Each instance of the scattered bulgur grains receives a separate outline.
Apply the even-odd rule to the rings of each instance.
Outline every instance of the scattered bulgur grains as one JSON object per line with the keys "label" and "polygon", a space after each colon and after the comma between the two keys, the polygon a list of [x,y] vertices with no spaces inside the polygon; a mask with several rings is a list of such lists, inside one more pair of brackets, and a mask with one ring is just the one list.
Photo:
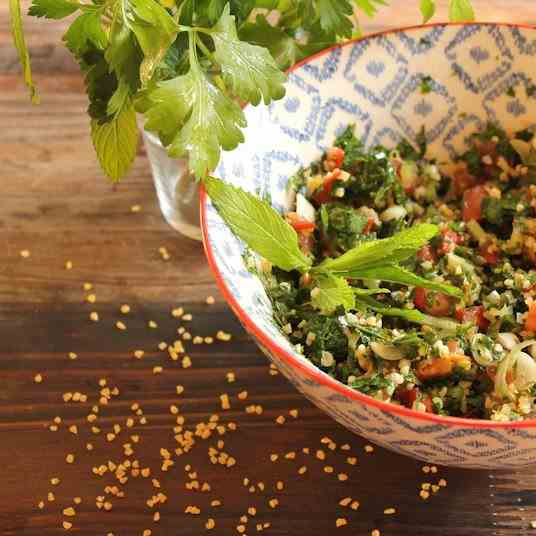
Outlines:
{"label": "scattered bulgur grains", "polygon": [[337,518],[335,524],[337,528],[339,528],[348,524],[347,520],[345,518]]}
{"label": "scattered bulgur grains", "polygon": [[423,500],[427,500],[429,498],[430,494],[429,492],[423,489],[422,489],[419,494],[420,496]]}
{"label": "scattered bulgur grains", "polygon": [[73,262],[69,260],[68,259],[65,263],[65,269],[67,270],[71,270],[73,267]]}
{"label": "scattered bulgur grains", "polygon": [[121,321],[117,321],[115,325],[116,325],[117,329],[122,330],[124,330],[123,331],[127,329],[127,326]]}
{"label": "scattered bulgur grains", "polygon": [[99,320],[99,316],[97,312],[96,311],[92,311],[89,316],[90,320],[94,322],[98,322]]}
{"label": "scattered bulgur grains", "polygon": [[90,303],[94,304],[96,301],[96,296],[93,292],[92,294],[87,295],[86,300],[89,304]]}
{"label": "scattered bulgur grains", "polygon": [[294,460],[296,457],[296,452],[294,451],[289,451],[289,452],[285,454],[285,459]]}
{"label": "scattered bulgur grains", "polygon": [[184,313],[184,311],[182,307],[180,307],[172,310],[171,313],[174,318],[181,318]]}
{"label": "scattered bulgur grains", "polygon": [[447,485],[447,481],[445,479],[441,478],[438,482],[438,486],[442,487],[446,487]]}
{"label": "scattered bulgur grains", "polygon": [[353,466],[357,464],[357,458],[355,457],[348,457],[346,461],[347,461],[348,464]]}
{"label": "scattered bulgur grains", "polygon": [[82,287],[84,291],[88,291],[92,290],[93,286],[92,283],[86,282],[84,282],[82,286]]}
{"label": "scattered bulgur grains", "polygon": [[381,534],[379,530],[377,529],[375,529],[371,531],[371,536],[380,536]]}
{"label": "scattered bulgur grains", "polygon": [[187,506],[185,510],[185,513],[195,515],[199,515],[201,512],[200,508],[196,507],[198,506],[193,506],[189,505],[191,506]]}
{"label": "scattered bulgur grains", "polygon": [[430,473],[430,467],[428,465],[424,465],[421,469],[423,473],[427,474]]}
{"label": "scattered bulgur grains", "polygon": [[130,313],[131,309],[129,305],[127,304],[122,304],[120,308],[120,312],[123,314],[127,314]]}
{"label": "scattered bulgur grains", "polygon": [[307,467],[305,466],[303,466],[299,468],[298,473],[298,474],[302,475],[306,473],[307,471]]}
{"label": "scattered bulgur grains", "polygon": [[186,355],[186,356],[183,357],[182,362],[182,368],[187,369],[185,368],[189,368],[192,366],[192,362],[190,357]]}
{"label": "scattered bulgur grains", "polygon": [[74,517],[76,514],[76,512],[74,508],[72,507],[68,507],[63,510],[63,515],[64,515],[68,517]]}
{"label": "scattered bulgur grains", "polygon": [[34,382],[37,383],[42,383],[43,379],[43,378],[42,374],[39,373],[34,376]]}
{"label": "scattered bulgur grains", "polygon": [[158,250],[159,253],[163,260],[169,260],[171,257],[166,247],[160,247]]}
{"label": "scattered bulgur grains", "polygon": [[75,458],[74,454],[67,454],[66,458],[65,459],[68,464],[70,464],[74,463],[75,459]]}
{"label": "scattered bulgur grains", "polygon": [[240,400],[246,400],[248,396],[248,392],[246,391],[242,391],[238,393],[237,398]]}
{"label": "scattered bulgur grains", "polygon": [[131,212],[136,213],[140,212],[142,208],[141,205],[137,204],[135,204],[130,207]]}
{"label": "scattered bulgur grains", "polygon": [[274,509],[279,505],[279,503],[278,499],[274,498],[273,498],[269,500],[268,503],[271,508]]}
{"label": "scattered bulgur grains", "polygon": [[144,351],[142,350],[135,350],[133,354],[136,359],[142,359],[144,355]]}
{"label": "scattered bulgur grains", "polygon": [[352,501],[352,499],[351,497],[347,497],[345,498],[344,498],[339,501],[339,505],[344,507],[349,506]]}
{"label": "scattered bulgur grains", "polygon": [[352,448],[351,447],[350,445],[346,443],[346,444],[341,445],[340,448],[340,449],[344,451],[348,451]]}
{"label": "scattered bulgur grains", "polygon": [[204,343],[208,345],[213,344],[214,341],[213,337],[209,336],[205,336],[207,337],[204,337]]}
{"label": "scattered bulgur grains", "polygon": [[160,521],[160,519],[161,517],[159,512],[154,512],[153,517],[153,521],[156,522]]}
{"label": "scattered bulgur grains", "polygon": [[71,434],[77,435],[78,433],[78,429],[77,425],[70,425],[68,429]]}
{"label": "scattered bulgur grains", "polygon": [[156,329],[158,326],[158,325],[155,321],[151,320],[149,320],[148,323],[148,327],[152,329]]}
{"label": "scattered bulgur grains", "polygon": [[192,341],[194,345],[198,345],[203,343],[203,337],[199,336],[195,336]]}
{"label": "scattered bulgur grains", "polygon": [[536,529],[536,520],[534,520],[530,522],[530,527],[534,529]]}
{"label": "scattered bulgur grains", "polygon": [[303,453],[307,455],[311,454],[310,453],[310,449],[307,447],[303,447],[302,450]]}
{"label": "scattered bulgur grains", "polygon": [[206,522],[205,524],[205,528],[208,530],[212,530],[215,526],[216,525],[214,520],[213,518],[209,518]]}
{"label": "scattered bulgur grains", "polygon": [[189,314],[185,314],[182,316],[182,320],[187,321],[191,321],[193,317],[192,314],[187,313]]}
{"label": "scattered bulgur grains", "polygon": [[73,500],[74,503],[78,505],[82,503],[82,499],[79,497],[74,497]]}
{"label": "scattered bulgur grains", "polygon": [[30,256],[31,255],[29,250],[25,249],[23,251],[22,249],[19,253],[22,258],[29,258]]}
{"label": "scattered bulgur grains", "polygon": [[360,505],[359,501],[355,500],[350,504],[350,508],[353,510],[357,510],[360,506]]}
{"label": "scattered bulgur grains", "polygon": [[219,330],[216,335],[216,339],[221,340],[219,341],[227,342],[231,340],[232,339],[232,335],[221,330]]}
{"label": "scattered bulgur grains", "polygon": [[235,382],[236,377],[234,372],[230,372],[226,373],[226,378],[228,383],[232,383]]}
{"label": "scattered bulgur grains", "polygon": [[299,413],[298,409],[293,409],[289,410],[289,415],[294,418],[298,418],[299,414]]}
{"label": "scattered bulgur grains", "polygon": [[86,450],[91,451],[93,450],[93,446],[92,443],[88,443],[90,442],[86,443]]}
{"label": "scattered bulgur grains", "polygon": [[255,516],[257,511],[255,507],[248,507],[248,509],[247,511],[250,516]]}
{"label": "scattered bulgur grains", "polygon": [[320,449],[316,451],[316,458],[320,460],[325,460],[326,456],[324,451]]}
{"label": "scattered bulgur grains", "polygon": [[142,534],[142,536],[150,536],[152,535],[152,531],[149,529],[145,529]]}
{"label": "scattered bulgur grains", "polygon": [[271,454],[270,455],[270,461],[273,462],[277,461],[279,457],[278,454],[273,453]]}
{"label": "scattered bulgur grains", "polygon": [[430,467],[430,471],[432,474],[436,474],[438,472],[438,468],[436,466],[432,466]]}
{"label": "scattered bulgur grains", "polygon": [[44,501],[40,500],[42,501],[39,501],[38,505],[37,505],[39,509],[43,510],[45,505]]}
{"label": "scattered bulgur grains", "polygon": [[280,425],[284,424],[286,421],[285,417],[283,415],[279,415],[275,420],[276,423]]}
{"label": "scattered bulgur grains", "polygon": [[163,367],[161,366],[154,366],[153,369],[153,374],[158,375],[156,374],[161,374],[163,371]]}
{"label": "scattered bulgur grains", "polygon": [[50,479],[51,484],[54,485],[58,485],[60,483],[60,479],[56,477],[54,477]]}
{"label": "scattered bulgur grains", "polygon": [[342,482],[343,481],[347,481],[349,477],[348,476],[346,473],[339,473],[338,476],[338,480]]}
{"label": "scattered bulgur grains", "polygon": [[215,299],[212,295],[208,295],[206,299],[206,303],[209,305],[213,305],[215,303]]}
{"label": "scattered bulgur grains", "polygon": [[158,344],[158,349],[162,351],[166,350],[168,346],[166,342],[163,341]]}
{"label": "scattered bulgur grains", "polygon": [[324,472],[330,474],[334,472],[334,468],[331,466],[324,466]]}
{"label": "scattered bulgur grains", "polygon": [[63,521],[62,523],[62,527],[66,530],[70,530],[72,528],[73,524],[67,521]]}
{"label": "scattered bulgur grains", "polygon": [[231,408],[228,394],[225,393],[220,395],[220,399],[221,405],[222,410],[228,410]]}
{"label": "scattered bulgur grains", "polygon": [[374,451],[374,447],[371,445],[365,445],[364,450],[368,453],[372,453]]}
{"label": "scattered bulgur grains", "polygon": [[53,492],[48,492],[47,496],[47,500],[50,502],[56,501],[55,500],[55,496]]}
{"label": "scattered bulgur grains", "polygon": [[183,393],[184,391],[184,387],[181,385],[177,385],[176,388],[176,393],[179,395]]}
{"label": "scattered bulgur grains", "polygon": [[396,513],[396,509],[391,507],[385,509],[384,512],[385,515],[392,515]]}
{"label": "scattered bulgur grains", "polygon": [[103,507],[105,511],[111,511],[113,507],[112,503],[108,501],[106,501],[105,503],[104,501]]}

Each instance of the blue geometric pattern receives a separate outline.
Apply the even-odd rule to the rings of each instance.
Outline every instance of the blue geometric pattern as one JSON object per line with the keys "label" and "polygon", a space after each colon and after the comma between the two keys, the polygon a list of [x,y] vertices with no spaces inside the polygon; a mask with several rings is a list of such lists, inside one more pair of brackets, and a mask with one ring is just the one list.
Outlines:
{"label": "blue geometric pattern", "polygon": [[[248,124],[246,142],[234,151],[223,155],[215,174],[248,190],[268,194],[277,210],[283,210],[286,202],[285,187],[288,178],[301,166],[317,158],[346,124],[355,123],[357,132],[368,145],[381,143],[391,145],[403,136],[414,137],[422,125],[426,126],[430,155],[445,162],[467,146],[468,137],[490,120],[497,120],[508,130],[536,127],[536,30],[496,25],[466,25],[439,25],[379,35],[335,49],[296,69],[289,77],[286,98],[267,107],[245,108]],[[482,421],[478,426],[426,419],[415,412],[408,416],[352,399],[342,385],[337,389],[316,380],[313,374],[324,375],[295,351],[273,322],[270,303],[260,282],[244,268],[243,245],[232,234],[209,203],[207,207],[208,239],[215,261],[227,287],[261,332],[300,363],[302,369],[292,366],[276,352],[259,345],[264,352],[306,397],[347,428],[386,448],[432,463],[479,468],[519,467],[536,461],[536,428],[498,427]],[[422,92],[422,83],[424,76],[431,91]]]}

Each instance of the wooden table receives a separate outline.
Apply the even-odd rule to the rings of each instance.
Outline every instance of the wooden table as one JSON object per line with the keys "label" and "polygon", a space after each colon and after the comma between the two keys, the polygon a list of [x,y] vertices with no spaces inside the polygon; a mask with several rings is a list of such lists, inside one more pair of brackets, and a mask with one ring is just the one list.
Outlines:
{"label": "wooden table", "polygon": [[[203,535],[208,518],[215,519],[214,535],[236,535],[241,516],[248,515],[245,534],[257,534],[256,523],[271,523],[266,535],[325,535],[334,530],[336,517],[348,519],[340,534],[367,535],[376,527],[389,536],[458,536],[531,534],[530,520],[536,519],[536,471],[525,470],[514,474],[496,474],[439,468],[439,474],[424,474],[419,463],[379,449],[365,454],[363,441],[341,428],[301,397],[281,376],[271,375],[266,360],[247,337],[217,293],[200,244],[178,237],[161,219],[143,148],[129,177],[115,189],[102,178],[90,144],[82,82],[76,67],[60,43],[63,23],[27,20],[27,30],[43,105],[31,108],[22,86],[8,30],[7,5],[0,5],[0,172],[1,183],[0,242],[3,260],[0,270],[0,464],[3,469],[0,490],[0,531],[1,535],[44,536],[64,533],[63,520],[73,523],[72,533],[90,536],[132,536],[151,528],[153,535]],[[188,346],[192,367],[171,360],[156,347],[160,341],[173,342],[181,324],[195,335],[212,336],[220,328],[233,334],[232,342]],[[197,440],[189,453],[175,457],[175,404],[185,421],[184,429],[207,428],[210,416],[217,414],[228,433]],[[475,3],[486,20],[534,21],[530,0],[481,0]],[[392,1],[398,7],[386,9],[366,30],[418,22],[417,0]],[[93,467],[139,459],[140,476],[131,476],[123,487],[111,473],[94,476]],[[101,396],[100,379],[120,392],[99,409],[98,419],[90,424],[86,418]],[[421,482],[434,482],[444,477],[449,485],[425,502],[419,496]],[[232,468],[210,462],[210,446],[237,460]],[[180,305],[193,315],[193,321],[181,323],[169,313]],[[351,455],[320,444],[325,435],[340,445],[350,443]],[[170,450],[175,465],[162,472],[162,448]],[[75,517],[62,516],[62,509],[72,507],[75,496],[82,498]],[[345,496],[361,502],[357,511],[337,505]],[[87,402],[63,402],[64,393],[87,395]],[[145,502],[160,491],[168,500],[151,508]],[[126,493],[124,499],[105,493],[104,488],[118,485]],[[210,485],[210,491],[187,491],[192,480]],[[221,410],[220,394],[230,395],[231,410]],[[130,406],[139,404],[147,421],[143,425]],[[157,252],[164,245],[172,257],[166,263]],[[262,405],[262,414],[245,412],[248,405]],[[201,508],[200,515],[184,513],[187,505]],[[121,315],[119,305],[128,303],[132,312]],[[137,348],[146,351],[142,360],[132,357]],[[62,417],[57,431],[49,431],[56,417]],[[355,467],[345,462],[348,455],[359,458]],[[322,447],[327,460],[316,459],[315,452]],[[125,332],[114,327],[119,319],[128,326]],[[91,310],[99,313],[99,323],[89,320]],[[95,285],[92,292],[82,290],[84,281]],[[207,295],[216,296],[216,305],[205,304]],[[287,417],[284,425],[274,423],[279,414]],[[241,391],[249,391],[247,401],[236,398]],[[234,371],[236,382],[228,383],[226,374]],[[348,474],[348,481],[338,481],[337,473]],[[294,408],[300,412],[297,420],[288,414]],[[209,506],[216,498],[223,503],[219,508]],[[286,459],[284,454],[296,451],[296,459]],[[176,394],[176,385],[184,385],[184,394]],[[67,454],[75,454],[74,463],[66,463]],[[268,502],[275,497],[280,503],[275,509]],[[161,520],[153,523],[153,512],[160,512]],[[334,468],[333,475],[323,471],[326,464]],[[156,490],[151,479],[157,478],[162,488]],[[94,291],[96,304],[85,301]],[[276,481],[284,482],[284,490],[276,490]],[[269,461],[272,453],[280,454],[276,462]],[[98,426],[100,434],[91,433],[91,426]],[[396,515],[383,514],[394,506]],[[138,203],[142,211],[130,211]],[[151,319],[159,326],[148,328]],[[256,516],[246,513],[253,506]]]}

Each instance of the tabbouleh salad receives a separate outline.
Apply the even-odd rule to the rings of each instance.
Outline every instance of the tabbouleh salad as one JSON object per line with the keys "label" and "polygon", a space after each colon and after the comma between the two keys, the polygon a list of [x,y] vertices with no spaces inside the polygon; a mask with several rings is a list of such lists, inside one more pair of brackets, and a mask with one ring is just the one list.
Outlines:
{"label": "tabbouleh salad", "polygon": [[319,161],[300,171],[289,181],[288,194],[293,210],[285,214],[286,221],[297,231],[300,250],[316,264],[327,258],[338,258],[361,243],[389,237],[423,223],[437,224],[440,232],[401,265],[430,283],[449,284],[461,291],[459,296],[420,286],[386,283],[389,277],[351,278],[345,280],[358,297],[352,307],[319,308],[314,302],[321,290],[307,273],[281,270],[264,261],[257,265],[273,305],[275,319],[297,350],[328,374],[352,388],[380,400],[439,415],[512,421],[536,416],[536,341],[532,341],[536,329],[536,138],[527,130],[511,135],[492,124],[473,136],[469,149],[448,166],[427,158],[424,131],[414,145],[404,141],[392,150],[382,146],[366,149],[349,127]]}

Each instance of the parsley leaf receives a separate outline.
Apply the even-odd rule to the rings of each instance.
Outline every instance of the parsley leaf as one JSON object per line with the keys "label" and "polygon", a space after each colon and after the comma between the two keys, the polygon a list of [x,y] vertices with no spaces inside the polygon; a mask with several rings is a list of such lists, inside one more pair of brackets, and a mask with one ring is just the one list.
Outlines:
{"label": "parsley leaf", "polygon": [[30,92],[31,101],[35,104],[39,103],[39,98],[36,87],[33,82],[29,55],[24,36],[23,26],[20,5],[20,0],[9,0],[9,4],[11,23],[11,30],[15,46],[18,52],[19,58],[23,69],[24,81]]}
{"label": "parsley leaf", "polygon": [[119,180],[129,169],[133,161],[136,154],[138,139],[138,132],[134,107],[130,101],[125,103],[122,109],[109,121],[102,123],[94,119],[91,122],[91,130],[92,140],[100,162],[101,166],[107,175],[115,182]]}
{"label": "parsley leaf", "polygon": [[139,103],[139,109],[144,111],[147,121],[144,128],[158,133],[171,156],[179,158],[188,154],[190,168],[199,179],[217,166],[220,156],[220,146],[225,150],[232,150],[244,139],[240,128],[245,126],[246,122],[242,111],[236,103],[221,92],[208,78],[197,63],[192,63],[188,73],[170,80],[158,83],[155,89],[150,90]]}
{"label": "parsley leaf", "polygon": [[285,93],[284,84],[286,77],[280,70],[267,49],[241,41],[238,37],[234,17],[231,15],[227,4],[220,19],[210,33],[215,45],[214,57],[221,67],[223,79],[233,95],[257,105],[263,97],[265,105],[270,103],[274,99],[281,99]]}
{"label": "parsley leaf", "polygon": [[68,0],[33,0],[28,12],[29,16],[42,17],[52,19],[61,19],[70,15],[79,9],[80,5],[76,2],[72,2]]}
{"label": "parsley leaf", "polygon": [[385,0],[354,0],[354,1],[358,8],[362,10],[370,18],[374,17],[378,10],[378,6],[387,6],[388,2]]}
{"label": "parsley leaf", "polygon": [[315,287],[311,293],[311,302],[314,308],[319,309],[322,314],[328,315],[334,312],[338,307],[342,306],[346,310],[350,310],[354,308],[355,304],[355,298],[353,289],[349,285],[345,278],[333,276],[332,274],[326,273],[315,279]]}
{"label": "parsley leaf", "polygon": [[103,50],[107,44],[107,38],[101,23],[101,14],[97,11],[89,11],[78,16],[71,25],[64,36],[64,41],[71,52],[77,56],[82,56],[92,43],[98,49]]}
{"label": "parsley leaf", "polygon": [[316,11],[322,30],[329,34],[349,38],[352,36],[353,25],[350,19],[353,13],[352,7],[348,0],[316,0],[315,5]]}
{"label": "parsley leaf", "polygon": [[475,18],[475,14],[471,4],[471,0],[450,0],[449,7],[449,16],[450,20],[456,22],[469,21],[473,21]]}
{"label": "parsley leaf", "polygon": [[423,19],[423,23],[427,23],[435,14],[436,8],[435,0],[420,0],[420,8]]}
{"label": "parsley leaf", "polygon": [[143,84],[149,81],[154,71],[177,36],[179,28],[169,13],[155,0],[127,0],[125,12],[125,25],[129,26],[135,35],[144,55],[140,68],[140,78]]}
{"label": "parsley leaf", "polygon": [[311,266],[311,261],[299,248],[297,235],[295,231],[270,204],[243,190],[212,177],[206,177],[204,181],[207,191],[219,214],[235,235],[244,241],[251,249],[276,266],[286,271],[296,270],[305,271]]}

